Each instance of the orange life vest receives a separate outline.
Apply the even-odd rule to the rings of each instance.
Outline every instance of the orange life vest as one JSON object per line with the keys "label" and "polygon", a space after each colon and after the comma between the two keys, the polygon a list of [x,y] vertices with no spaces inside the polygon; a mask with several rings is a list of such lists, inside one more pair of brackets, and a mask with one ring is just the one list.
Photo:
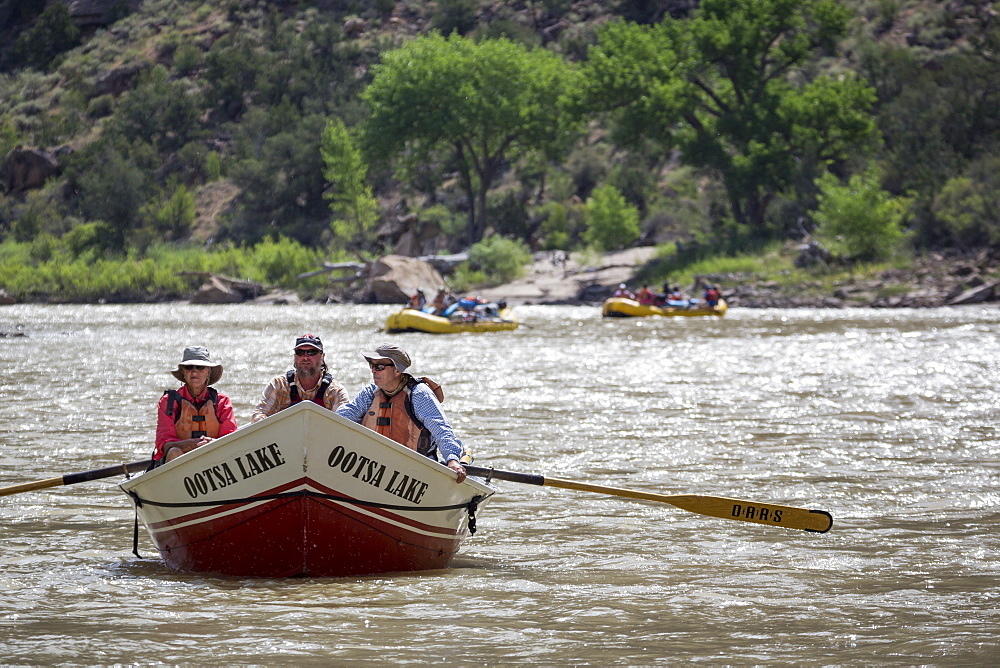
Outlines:
{"label": "orange life vest", "polygon": [[412,388],[420,383],[426,383],[440,401],[444,401],[444,393],[440,385],[426,377],[418,379],[410,378],[402,390],[389,397],[380,389],[376,390],[373,400],[361,421],[362,425],[428,457],[436,457],[435,451],[429,430],[424,427],[413,411],[411,395]]}
{"label": "orange life vest", "polygon": [[174,417],[176,434],[178,439],[183,440],[205,436],[216,439],[219,435],[221,424],[217,416],[218,392],[209,386],[207,398],[194,403],[186,399],[176,390],[169,390],[164,393],[168,395],[166,410],[166,415]]}

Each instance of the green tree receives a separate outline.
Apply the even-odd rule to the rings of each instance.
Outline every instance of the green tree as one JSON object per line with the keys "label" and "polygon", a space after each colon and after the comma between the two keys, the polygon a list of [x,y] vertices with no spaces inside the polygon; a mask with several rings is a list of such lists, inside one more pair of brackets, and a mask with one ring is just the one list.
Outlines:
{"label": "green tree", "polygon": [[330,207],[334,217],[331,224],[336,237],[349,242],[363,241],[378,221],[378,204],[367,181],[367,166],[349,131],[340,119],[332,119],[326,124],[321,141],[321,152],[325,166],[323,172],[330,186],[323,196],[330,201]]}
{"label": "green tree", "polygon": [[37,19],[32,27],[18,37],[13,50],[15,63],[45,70],[64,52],[80,44],[80,30],[73,22],[70,16],[67,4],[56,2],[47,7]]}
{"label": "green tree", "polygon": [[826,173],[817,180],[819,190],[817,210],[813,216],[819,224],[816,233],[831,250],[842,253],[855,260],[866,261],[884,259],[893,253],[903,238],[901,225],[907,206],[906,200],[894,197],[881,188],[875,170],[870,170],[864,173],[851,176],[847,184],[842,185],[833,174]]}
{"label": "green tree", "polygon": [[[948,209],[963,189],[962,182],[948,183],[950,179],[963,176],[978,163],[995,155],[1000,138],[1000,88],[994,83],[1000,80],[1000,59],[996,55],[995,44],[1000,43],[1000,28],[987,28],[992,21],[983,21],[981,37],[969,41],[977,48],[971,50],[961,49],[934,57],[932,66],[913,49],[882,44],[863,44],[859,52],[861,70],[878,91],[879,105],[878,123],[884,142],[880,163],[884,169],[883,185],[893,193],[914,193],[916,243],[923,245],[967,245],[971,239],[965,232],[955,235],[965,214],[958,214],[971,200],[942,217],[936,213],[942,204]],[[938,199],[944,188],[950,192],[942,199]]]}
{"label": "green tree", "polygon": [[373,80],[362,96],[372,109],[364,127],[365,146],[370,157],[389,160],[399,157],[415,162],[430,161],[439,153],[449,153],[458,170],[462,187],[468,199],[470,245],[485,237],[487,194],[505,165],[537,151],[553,157],[564,151],[578,126],[566,103],[578,73],[553,53],[539,49],[533,50],[505,39],[476,42],[454,34],[449,38],[433,35],[414,39],[400,48],[383,54],[382,62],[374,68]]}
{"label": "green tree", "polygon": [[244,33],[240,32],[238,37],[226,35],[215,42],[206,57],[205,62],[206,66],[205,79],[208,83],[205,101],[223,110],[232,119],[238,118],[245,108],[246,98],[256,85],[258,77],[262,77],[271,64],[255,43]]}
{"label": "green tree", "polygon": [[92,221],[103,221],[104,247],[117,251],[125,251],[130,232],[139,225],[141,208],[155,192],[151,177],[158,157],[150,145],[139,141],[128,143],[104,139],[98,141],[72,156],[67,170],[70,187],[78,194],[78,205],[83,217]]}
{"label": "green tree", "polygon": [[454,32],[465,35],[472,31],[477,25],[477,16],[478,0],[441,0],[438,4],[437,9],[431,20],[431,26],[443,35],[449,35]]}
{"label": "green tree", "polygon": [[941,232],[947,241],[964,248],[987,246],[1000,247],[1000,157],[993,156],[973,163],[964,175],[949,179],[935,196],[932,207],[932,214],[942,227]]}
{"label": "green tree", "polygon": [[639,217],[637,208],[627,202],[622,194],[613,185],[607,184],[594,190],[585,207],[585,226],[584,239],[588,244],[602,251],[622,248],[628,246],[637,240],[640,234]]}
{"label": "green tree", "polygon": [[317,114],[302,117],[290,106],[282,105],[265,111],[252,109],[246,113],[236,133],[237,153],[238,157],[228,170],[230,179],[242,190],[240,210],[227,224],[225,233],[242,242],[253,243],[281,234],[307,245],[322,244],[324,236],[329,237],[329,208],[322,195],[326,186],[319,140],[328,119]]}
{"label": "green tree", "polygon": [[633,143],[645,137],[681,150],[685,163],[716,173],[726,188],[732,217],[756,230],[764,228],[768,206],[775,197],[791,189],[802,165],[817,165],[830,160],[842,160],[861,153],[874,141],[876,128],[869,114],[875,94],[867,84],[850,74],[835,79],[822,76],[810,79],[805,67],[818,54],[830,49],[845,29],[849,11],[833,0],[704,0],[690,20],[666,19],[653,27],[617,22],[600,31],[598,45],[591,49],[585,69],[586,92],[582,100],[588,110],[611,113],[619,140]]}
{"label": "green tree", "polygon": [[181,81],[169,81],[166,69],[161,66],[157,66],[142,75],[139,84],[119,103],[111,123],[112,130],[130,141],[148,141],[162,151],[174,151],[186,144],[198,125],[199,108],[196,97],[189,89],[189,85]]}
{"label": "green tree", "polygon": [[551,201],[544,204],[541,211],[542,219],[541,225],[542,243],[545,250],[567,249],[569,245],[569,228],[566,207],[560,202]]}
{"label": "green tree", "polygon": [[158,232],[167,234],[172,239],[177,240],[182,239],[190,233],[194,225],[196,212],[196,204],[195,195],[183,184],[170,182],[165,191],[161,200],[154,200],[145,207],[147,217],[151,219]]}

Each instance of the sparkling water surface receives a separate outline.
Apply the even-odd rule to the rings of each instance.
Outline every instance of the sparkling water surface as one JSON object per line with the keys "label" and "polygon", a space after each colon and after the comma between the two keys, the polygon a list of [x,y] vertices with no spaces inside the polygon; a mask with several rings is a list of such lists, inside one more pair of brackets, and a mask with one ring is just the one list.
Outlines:
{"label": "sparkling water surface", "polygon": [[371,377],[359,351],[390,340],[412,353],[415,372],[443,383],[446,413],[481,465],[666,494],[696,493],[823,509],[835,516],[831,532],[812,534],[699,516],[670,506],[570,490],[503,483],[450,570],[353,578],[240,579],[169,571],[142,533],[139,559],[131,554],[134,517],[114,478],[0,497],[0,655],[4,664],[231,663],[314,665],[365,662],[446,662],[464,664],[994,664],[1000,661],[1000,310],[980,307],[914,310],[730,310],[725,318],[602,319],[597,307],[518,307],[520,330],[487,334],[389,336],[378,332],[393,307],[334,305],[270,306],[159,305],[0,306],[0,330],[23,326],[27,336],[0,339],[0,487],[149,458],[158,397],[178,384],[170,375],[186,345],[206,345],[226,369],[218,388],[232,397],[240,425],[246,423],[266,381],[289,368],[293,338],[308,331],[323,337],[331,370],[353,394]]}

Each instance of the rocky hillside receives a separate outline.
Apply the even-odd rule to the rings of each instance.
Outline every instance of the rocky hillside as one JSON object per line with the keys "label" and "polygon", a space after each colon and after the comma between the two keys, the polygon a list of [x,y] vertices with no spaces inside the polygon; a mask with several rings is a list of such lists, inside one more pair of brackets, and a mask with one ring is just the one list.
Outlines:
{"label": "rocky hillside", "polygon": [[[323,248],[331,243],[331,216],[317,139],[329,117],[356,125],[367,112],[359,99],[381,54],[420,34],[457,32],[479,38],[500,37],[553,50],[570,62],[581,63],[600,26],[620,17],[643,23],[690,16],[698,0],[549,0],[542,2],[469,0],[352,2],[276,0],[191,3],[171,0],[0,0],[0,240],[41,243],[31,252],[41,260],[65,250],[75,258],[88,249],[141,255],[156,242],[248,245],[278,235]],[[992,1],[956,2],[853,0],[843,3],[856,12],[847,39],[809,66],[809,73],[855,71],[868,78],[879,94],[875,112],[884,137],[878,160],[886,187],[901,196],[914,192],[922,199],[913,209],[922,222],[913,231],[925,256],[955,243],[955,233],[935,230],[947,214],[957,230],[977,192],[996,188],[994,147],[1000,128],[989,67],[966,80],[967,62],[956,59],[967,51],[986,63],[997,48],[988,38],[997,18]],[[533,249],[583,246],[581,205],[596,186],[613,181],[640,210],[644,244],[728,235],[721,216],[723,192],[711,174],[694,172],[672,158],[615,145],[615,129],[595,122],[561,163],[546,166],[506,164],[489,203],[495,233],[526,240]],[[408,254],[460,250],[464,204],[452,166],[442,165],[405,186],[388,170],[374,169],[371,178],[382,209],[378,238],[366,253],[391,249]],[[988,252],[955,281],[931,279],[934,261],[913,279],[935,287],[897,291],[891,277],[870,286],[837,286],[820,298],[845,303],[916,305],[944,302],[994,273]],[[785,201],[775,205],[777,237],[798,234],[808,201]],[[777,298],[765,284],[731,296],[748,305],[767,305]],[[552,204],[563,208],[562,236],[551,236]],[[944,197],[934,196],[952,177],[960,181]],[[990,229],[968,238],[989,238]]]}

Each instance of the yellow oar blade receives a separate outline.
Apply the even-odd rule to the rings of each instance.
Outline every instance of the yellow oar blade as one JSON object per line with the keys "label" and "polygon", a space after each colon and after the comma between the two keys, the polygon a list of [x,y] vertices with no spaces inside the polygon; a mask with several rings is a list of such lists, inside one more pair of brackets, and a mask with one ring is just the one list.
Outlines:
{"label": "yellow oar blade", "polygon": [[545,477],[544,485],[600,493],[629,498],[663,502],[690,512],[718,518],[748,522],[770,526],[824,533],[832,527],[833,520],[831,515],[825,511],[722,497],[689,494],[685,495],[666,495]]}

